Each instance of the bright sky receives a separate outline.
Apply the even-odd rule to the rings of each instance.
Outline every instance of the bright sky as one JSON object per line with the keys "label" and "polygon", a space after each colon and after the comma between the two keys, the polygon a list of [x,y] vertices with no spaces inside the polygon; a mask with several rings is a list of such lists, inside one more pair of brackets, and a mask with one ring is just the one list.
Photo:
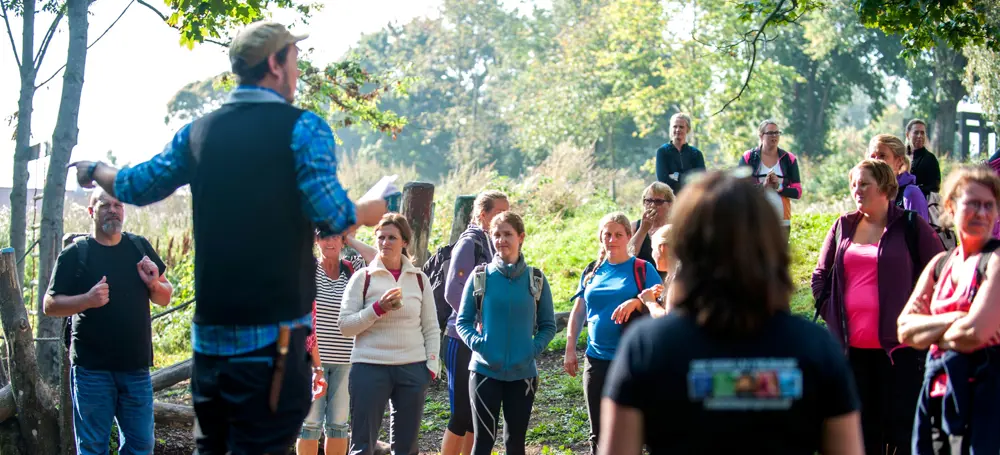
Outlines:
{"label": "bright sky", "polygon": [[[135,2],[107,35],[88,51],[84,86],[79,117],[79,140],[70,160],[104,159],[110,149],[120,161],[139,163],[160,152],[179,125],[164,125],[167,101],[186,83],[207,78],[227,70],[229,65],[225,48],[212,44],[203,44],[192,50],[179,46],[179,33],[166,25],[151,11]],[[294,30],[309,32],[311,37],[302,43],[303,48],[313,47],[318,60],[325,62],[339,58],[362,34],[376,31],[392,21],[403,23],[417,16],[437,16],[441,0],[375,0],[359,1],[329,0],[322,11],[313,16],[309,24],[296,26]],[[0,96],[0,187],[11,187],[15,123],[8,125],[7,118],[17,110],[20,83],[17,66],[7,36],[0,36],[0,86],[5,87]],[[62,74],[35,92],[32,144],[50,140],[58,113],[62,87]],[[88,42],[92,42],[109,26],[128,4],[130,0],[107,0],[92,3]],[[46,53],[36,84],[42,82],[65,63],[67,48],[67,27],[64,19],[60,30]],[[47,13],[36,16],[36,47],[53,19]],[[45,173],[44,158],[28,166],[32,176],[29,186],[35,187]],[[20,56],[21,32],[20,17],[10,23]],[[288,24],[294,17],[276,15],[276,19]],[[75,188],[75,181],[71,178],[67,181],[69,189]],[[152,0],[155,6],[164,3]]]}

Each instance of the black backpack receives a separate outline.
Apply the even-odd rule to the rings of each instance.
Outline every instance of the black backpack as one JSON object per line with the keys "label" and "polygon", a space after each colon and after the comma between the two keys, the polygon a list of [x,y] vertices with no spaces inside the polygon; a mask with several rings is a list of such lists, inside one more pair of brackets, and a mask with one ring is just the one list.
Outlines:
{"label": "black backpack", "polygon": [[[77,248],[78,264],[75,273],[75,279],[81,278],[83,273],[86,268],[88,253],[88,240],[92,237],[89,235],[78,237],[74,242]],[[150,256],[149,252],[144,243],[139,236],[126,232],[122,232],[123,236],[133,243],[141,254],[145,256]],[[67,317],[64,332],[64,342],[67,349],[70,348],[72,332],[72,317]]]}
{"label": "black backpack", "polygon": [[[421,269],[427,276],[433,292],[437,311],[439,326],[443,332],[446,328],[448,319],[454,310],[448,303],[445,298],[445,286],[453,249],[457,241],[456,242],[439,248],[423,265]],[[476,259],[484,256],[481,246],[474,238],[475,252]],[[459,241],[468,235],[464,233],[459,238]]]}

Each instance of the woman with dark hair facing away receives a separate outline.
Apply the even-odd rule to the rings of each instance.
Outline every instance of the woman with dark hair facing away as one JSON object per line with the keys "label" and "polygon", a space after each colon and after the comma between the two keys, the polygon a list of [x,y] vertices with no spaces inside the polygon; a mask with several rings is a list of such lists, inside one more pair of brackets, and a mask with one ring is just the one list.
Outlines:
{"label": "woman with dark hair facing away", "polygon": [[496,253],[491,264],[478,266],[466,285],[456,327],[462,339],[473,351],[471,362],[464,367],[471,370],[467,386],[472,402],[475,442],[472,455],[491,455],[496,440],[501,408],[503,409],[505,454],[523,455],[525,451],[525,438],[538,384],[538,374],[535,358],[542,353],[555,334],[555,323],[551,291],[541,270],[527,265],[521,250],[526,235],[522,218],[511,212],[503,212],[492,219],[490,230]]}
{"label": "woman with dark hair facing away", "polygon": [[391,404],[390,441],[394,455],[416,455],[426,393],[429,385],[439,372],[440,330],[433,293],[425,274],[411,263],[406,249],[412,238],[412,231],[406,218],[398,213],[387,213],[375,227],[377,255],[372,263],[355,273],[348,283],[338,325],[343,335],[354,339],[348,383],[350,402],[350,455],[371,455],[374,451],[387,404]]}
{"label": "woman with dark hair facing away", "polygon": [[575,378],[578,368],[576,345],[582,326],[586,321],[588,332],[583,381],[585,397],[591,429],[589,441],[592,455],[597,453],[600,430],[600,401],[610,363],[614,358],[624,329],[623,324],[627,322],[635,309],[643,306],[637,297],[642,291],[662,283],[653,264],[631,256],[627,247],[628,240],[632,237],[631,224],[625,213],[617,212],[603,216],[598,226],[599,251],[597,260],[588,265],[582,276],[578,292],[573,298],[574,304],[569,316],[567,326],[567,343],[564,358],[564,371]]}
{"label": "woman with dark hair facing away", "polygon": [[768,454],[862,454],[859,406],[848,365],[835,341],[823,328],[791,314],[789,307],[793,286],[789,271],[790,254],[777,217],[760,187],[750,181],[720,172],[711,172],[686,187],[674,207],[669,237],[675,257],[683,264],[673,282],[669,314],[634,326],[623,340],[611,368],[602,405],[601,455],[638,454],[644,443],[651,454],[753,453]]}
{"label": "woman with dark hair facing away", "polygon": [[943,222],[956,228],[961,243],[953,251],[938,255],[924,271],[906,307],[898,320],[898,341],[919,349],[929,348],[912,441],[913,454],[1000,454],[1000,437],[996,434],[1000,423],[1000,351],[1000,304],[1000,257],[997,252],[1000,241],[992,238],[991,229],[997,219],[1000,200],[1000,178],[988,167],[963,167],[952,172],[944,184]]}
{"label": "woman with dark hair facing away", "polygon": [[903,309],[919,275],[929,261],[944,249],[930,225],[914,212],[902,210],[893,203],[898,187],[896,174],[885,161],[865,159],[849,171],[850,187],[858,210],[842,215],[831,227],[821,248],[817,265],[812,277],[811,287],[818,313],[825,320],[828,329],[841,344],[852,370],[861,402],[862,427],[866,450],[869,455],[888,453],[907,454],[909,450],[915,406],[922,380],[921,366],[927,352],[899,344],[896,333],[896,320]]}

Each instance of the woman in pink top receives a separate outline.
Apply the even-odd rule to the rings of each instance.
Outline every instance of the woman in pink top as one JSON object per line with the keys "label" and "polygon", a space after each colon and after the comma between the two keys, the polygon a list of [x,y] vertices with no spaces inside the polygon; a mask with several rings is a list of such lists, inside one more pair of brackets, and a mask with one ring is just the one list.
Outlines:
{"label": "woman in pink top", "polygon": [[896,321],[921,270],[943,247],[929,224],[913,212],[905,211],[894,204],[898,183],[894,170],[884,161],[867,159],[850,171],[850,187],[858,210],[844,215],[834,223],[822,248],[812,283],[814,298],[829,330],[843,343],[859,392],[864,442],[867,454],[883,454],[888,446],[888,453],[908,454],[915,406],[922,380],[920,370],[925,353],[899,344],[896,338]]}
{"label": "woman in pink top", "polygon": [[[935,442],[949,447],[958,438],[960,446],[949,453],[1000,453],[1000,444],[996,439],[997,400],[988,399],[996,390],[996,365],[982,364],[977,356],[989,347],[999,345],[1000,317],[1000,286],[995,285],[1000,277],[1000,256],[996,254],[997,242],[991,240],[1000,202],[1000,177],[988,167],[965,167],[952,172],[944,185],[942,218],[947,224],[954,224],[960,240],[959,246],[949,253],[939,255],[931,262],[936,266],[925,269],[898,321],[898,335],[900,342],[922,349],[930,347],[924,386],[926,394],[921,401],[921,412],[928,415],[928,422],[917,421],[919,430],[914,436],[914,447],[932,447]],[[956,414],[942,416],[942,404],[947,393],[951,395],[949,403],[965,403],[971,407],[961,406],[958,413],[968,427],[942,426],[942,420],[952,421]],[[936,365],[956,361],[977,365],[973,373],[959,379],[958,375],[967,370],[949,368],[947,375]],[[973,401],[967,394],[977,394]],[[988,387],[981,391],[977,386]]]}

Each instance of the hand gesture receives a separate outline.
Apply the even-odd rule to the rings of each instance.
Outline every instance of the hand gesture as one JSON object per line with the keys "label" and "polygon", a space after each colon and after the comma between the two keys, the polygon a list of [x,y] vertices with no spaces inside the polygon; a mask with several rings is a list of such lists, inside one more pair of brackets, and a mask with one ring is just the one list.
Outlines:
{"label": "hand gesture", "polygon": [[576,377],[578,369],[578,361],[575,343],[569,343],[568,341],[564,357],[564,370],[569,376]]}
{"label": "hand gesture", "polygon": [[103,276],[101,280],[90,289],[86,294],[91,304],[89,308],[98,308],[106,305],[109,301],[109,286],[106,281],[106,276]]}
{"label": "hand gesture", "polygon": [[94,187],[93,175],[88,175],[88,170],[93,163],[92,161],[77,161],[67,165],[67,169],[76,168],[76,176],[78,184],[80,187],[89,189]]}
{"label": "hand gesture", "polygon": [[662,294],[664,289],[661,284],[657,284],[650,288],[645,289],[639,294],[638,298],[643,302],[650,302],[657,301]]}
{"label": "hand gesture", "polygon": [[402,307],[402,301],[401,288],[398,287],[387,290],[379,301],[379,305],[382,310],[388,312],[397,310]]}
{"label": "hand gesture", "polygon": [[776,174],[772,172],[767,175],[767,178],[766,185],[776,190],[779,186],[779,180]]}
{"label": "hand gesture", "polygon": [[622,324],[628,321],[633,312],[639,310],[643,303],[638,299],[631,299],[619,305],[612,313],[612,320],[619,324]]}
{"label": "hand gesture", "polygon": [[137,262],[137,268],[141,279],[148,287],[155,283],[159,278],[159,269],[153,261],[148,256],[144,256],[138,264]]}
{"label": "hand gesture", "polygon": [[313,381],[312,386],[312,399],[313,401],[324,396],[327,390],[328,384],[322,372],[314,371],[312,377]]}
{"label": "hand gesture", "polygon": [[656,220],[657,210],[654,206],[649,208],[645,209],[642,215],[642,225],[647,226],[652,226]]}

